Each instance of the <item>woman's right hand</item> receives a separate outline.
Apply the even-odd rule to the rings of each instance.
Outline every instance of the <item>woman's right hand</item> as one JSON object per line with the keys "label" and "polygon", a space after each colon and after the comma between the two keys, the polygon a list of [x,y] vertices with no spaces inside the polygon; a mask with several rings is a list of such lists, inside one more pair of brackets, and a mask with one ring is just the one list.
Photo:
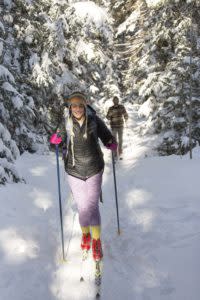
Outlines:
{"label": "woman's right hand", "polygon": [[51,135],[53,136],[50,137],[50,143],[53,144],[58,145],[62,142],[62,138],[57,134],[59,133],[55,133]]}

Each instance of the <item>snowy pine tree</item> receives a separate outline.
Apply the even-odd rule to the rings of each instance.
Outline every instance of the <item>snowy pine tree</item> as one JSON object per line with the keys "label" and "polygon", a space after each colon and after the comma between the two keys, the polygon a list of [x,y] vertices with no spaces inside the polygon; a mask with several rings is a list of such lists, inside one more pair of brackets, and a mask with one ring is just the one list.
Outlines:
{"label": "snowy pine tree", "polygon": [[21,179],[14,167],[14,160],[25,151],[33,152],[48,148],[48,138],[62,120],[63,110],[63,97],[75,90],[85,91],[94,106],[104,112],[104,103],[115,95],[121,96],[124,102],[138,103],[140,107],[138,112],[139,116],[146,119],[146,123],[141,129],[141,134],[157,134],[160,138],[159,153],[163,155],[172,153],[183,154],[189,150],[189,137],[193,146],[200,142],[199,109],[199,56],[200,52],[199,15],[199,1],[146,0],[110,1],[99,0],[95,1],[32,0],[3,0],[0,10],[0,118],[0,164],[1,168],[0,183],[13,180],[17,181]]}
{"label": "snowy pine tree", "polygon": [[[45,131],[40,123],[40,106],[36,108],[33,96],[34,94],[32,87],[27,57],[28,48],[26,44],[26,40],[25,29],[21,26],[24,19],[17,16],[25,14],[23,5],[19,2],[5,1],[3,8],[1,8],[2,25],[1,38],[2,36],[1,47],[1,55],[0,78],[1,82],[0,86],[1,108],[0,112],[1,132],[1,139],[2,143],[1,150],[1,166],[5,171],[1,171],[0,184],[13,179],[16,181],[21,179],[20,178],[12,164],[19,154],[27,150],[31,152],[38,150],[39,145],[43,145],[45,142]],[[10,151],[10,155],[9,153],[5,147],[7,147]],[[6,165],[5,161],[9,162]]]}
{"label": "snowy pine tree", "polygon": [[[1,119],[2,125],[15,142],[18,153],[26,151],[33,152],[38,150],[42,144],[46,144],[48,138],[62,120],[63,110],[63,97],[76,89],[84,91],[89,95],[91,102],[95,103],[100,99],[109,97],[112,93],[109,87],[104,88],[104,82],[113,82],[113,77],[117,90],[117,80],[112,68],[112,29],[105,9],[98,6],[93,2],[89,1],[84,2],[72,1],[48,1],[42,0],[37,2],[17,0],[15,1],[4,1],[1,11],[2,21],[0,25],[2,40],[0,45],[1,53],[1,84],[0,89],[2,101],[1,106]],[[7,181],[4,175],[1,182]],[[2,158],[6,157],[5,150]]]}
{"label": "snowy pine tree", "polygon": [[[121,79],[123,89],[126,93],[126,98],[130,101],[138,103],[142,105],[139,111],[140,115],[146,118],[146,124],[143,130],[143,134],[155,133],[160,135],[160,145],[158,148],[160,154],[185,153],[189,150],[189,118],[190,96],[190,78],[192,89],[192,116],[191,120],[192,134],[192,146],[200,142],[199,135],[199,99],[198,95],[199,87],[199,45],[198,47],[199,34],[197,28],[199,28],[199,3],[196,1],[175,1],[145,1],[136,1],[132,7],[133,11],[123,23],[118,26],[117,34],[117,38],[122,46],[119,52],[119,59],[123,59],[121,65],[123,75]],[[190,36],[192,30],[192,41]],[[190,62],[190,53],[192,57]]]}

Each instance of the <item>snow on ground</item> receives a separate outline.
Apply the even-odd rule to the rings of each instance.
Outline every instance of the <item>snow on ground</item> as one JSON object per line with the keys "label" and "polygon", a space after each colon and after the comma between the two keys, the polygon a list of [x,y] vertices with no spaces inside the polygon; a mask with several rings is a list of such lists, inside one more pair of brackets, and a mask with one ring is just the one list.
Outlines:
{"label": "snow on ground", "polygon": [[[116,164],[121,235],[117,235],[117,227],[111,158],[110,152],[105,150],[106,169],[104,174],[103,195],[104,204],[100,204],[102,219],[102,235],[104,251],[104,273],[102,287],[102,300],[119,300],[124,299],[133,300],[198,300],[200,292],[199,280],[200,274],[200,213],[199,190],[199,149],[195,149],[193,161],[187,156],[156,157],[148,150],[151,143],[156,142],[152,139],[145,139],[139,136],[139,126],[143,121],[136,120],[136,112],[131,112],[129,106],[129,112],[132,118],[125,132],[125,141],[124,160]],[[33,155],[26,153],[17,160],[17,165],[26,180],[26,184],[10,184],[0,189],[1,206],[0,219],[0,258],[1,262],[0,275],[0,300],[33,300],[37,299],[60,300],[84,300],[93,299],[93,263],[91,257],[87,263],[88,267],[85,271],[87,282],[79,283],[81,254],[80,249],[80,232],[76,208],[71,197],[66,183],[64,171],[61,167],[61,181],[64,216],[64,223],[66,263],[62,263],[60,229],[55,156],[53,152],[48,155]]]}

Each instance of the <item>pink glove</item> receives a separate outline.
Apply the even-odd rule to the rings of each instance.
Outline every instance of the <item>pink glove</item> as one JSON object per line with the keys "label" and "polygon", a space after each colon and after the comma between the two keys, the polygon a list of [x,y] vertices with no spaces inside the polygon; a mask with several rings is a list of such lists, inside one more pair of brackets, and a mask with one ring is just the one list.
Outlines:
{"label": "pink glove", "polygon": [[116,143],[109,143],[111,144],[107,144],[106,147],[108,149],[113,150],[111,151],[116,151],[118,146]]}
{"label": "pink glove", "polygon": [[54,133],[50,138],[50,143],[53,144],[58,145],[62,142],[62,138],[61,137],[56,134],[58,133]]}

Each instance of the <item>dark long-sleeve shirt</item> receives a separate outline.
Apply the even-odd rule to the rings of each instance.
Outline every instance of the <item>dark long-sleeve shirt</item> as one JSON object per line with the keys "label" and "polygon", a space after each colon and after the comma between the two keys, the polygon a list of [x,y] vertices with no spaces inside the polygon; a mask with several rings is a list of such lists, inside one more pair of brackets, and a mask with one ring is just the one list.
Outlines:
{"label": "dark long-sleeve shirt", "polygon": [[114,105],[109,108],[106,118],[110,121],[110,124],[111,128],[116,128],[123,127],[124,125],[124,120],[126,120],[128,119],[128,115],[124,106],[120,104],[116,106]]}

